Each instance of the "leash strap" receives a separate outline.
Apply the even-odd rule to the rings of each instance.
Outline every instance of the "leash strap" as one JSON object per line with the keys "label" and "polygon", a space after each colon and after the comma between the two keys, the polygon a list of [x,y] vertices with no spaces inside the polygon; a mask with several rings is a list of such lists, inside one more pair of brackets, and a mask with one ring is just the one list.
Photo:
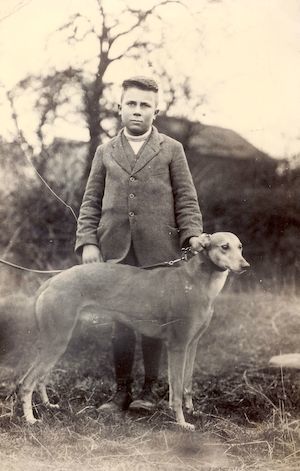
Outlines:
{"label": "leash strap", "polygon": [[191,247],[181,248],[182,254],[182,255],[180,258],[168,261],[158,263],[153,265],[142,266],[139,268],[146,269],[150,269],[158,267],[172,267],[173,265],[183,261],[187,261],[188,259],[188,253],[191,253],[192,251]]}
{"label": "leash strap", "polygon": [[24,267],[2,259],[3,258],[0,258],[0,262],[11,267],[24,271],[42,274],[51,274],[60,273],[65,270],[44,270],[32,269]]}
{"label": "leash strap", "polygon": [[[172,267],[173,265],[178,263],[182,261],[187,261],[188,259],[188,253],[191,253],[191,247],[187,247],[182,249],[183,254],[180,258],[168,261],[162,262],[153,265],[143,266],[139,268],[145,269],[149,269],[159,267]],[[11,267],[24,271],[33,273],[44,274],[57,274],[62,272],[66,270],[67,269],[57,270],[44,270],[32,269],[21,266],[5,260],[1,258],[0,259],[0,263],[2,263]]]}
{"label": "leash strap", "polygon": [[178,263],[183,260],[186,260],[182,258],[178,258],[178,259],[162,262],[156,264],[144,266],[139,267],[143,269],[148,269],[161,267],[165,267],[169,266],[170,267],[177,263]]}

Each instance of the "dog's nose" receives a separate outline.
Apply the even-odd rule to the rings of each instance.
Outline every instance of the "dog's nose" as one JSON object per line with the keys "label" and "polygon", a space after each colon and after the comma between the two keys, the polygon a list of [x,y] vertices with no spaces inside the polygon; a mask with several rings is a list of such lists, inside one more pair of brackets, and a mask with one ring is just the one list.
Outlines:
{"label": "dog's nose", "polygon": [[244,259],[243,259],[241,267],[243,270],[246,270],[250,268],[250,264]]}

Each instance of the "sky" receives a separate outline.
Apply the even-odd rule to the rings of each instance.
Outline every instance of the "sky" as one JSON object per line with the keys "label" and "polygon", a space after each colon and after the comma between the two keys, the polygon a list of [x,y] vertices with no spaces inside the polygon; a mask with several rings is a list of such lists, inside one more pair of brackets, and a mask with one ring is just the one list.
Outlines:
{"label": "sky", "polygon": [[[160,12],[163,19],[163,30],[166,40],[166,48],[170,56],[170,72],[179,77],[189,76],[194,92],[205,95],[205,101],[195,116],[205,124],[233,129],[254,145],[274,157],[289,157],[300,153],[300,0],[187,0],[188,10],[176,5],[161,8]],[[70,59],[70,50],[59,44],[53,50],[53,35],[51,51],[46,45],[50,35],[67,20],[70,14],[79,11],[93,17],[95,13],[95,0],[0,0],[0,82],[8,89],[27,74],[44,72],[50,64],[62,68]],[[119,83],[127,76],[138,71],[145,73],[142,62],[130,63],[126,68],[118,66],[112,67],[109,79]],[[12,129],[8,108],[5,104],[5,95],[0,90],[1,134],[6,138]],[[86,129],[61,124],[57,133],[66,137],[88,139]],[[74,61],[87,57],[93,53],[91,45],[82,45],[72,52]],[[112,13],[119,13],[121,0],[109,0],[109,7]],[[25,123],[29,123],[31,110],[29,105],[23,109]],[[160,35],[162,26],[153,22],[153,35]],[[134,6],[141,4],[136,0],[128,0]],[[120,25],[128,20],[120,16]],[[151,0],[144,0],[143,5],[151,4]]]}

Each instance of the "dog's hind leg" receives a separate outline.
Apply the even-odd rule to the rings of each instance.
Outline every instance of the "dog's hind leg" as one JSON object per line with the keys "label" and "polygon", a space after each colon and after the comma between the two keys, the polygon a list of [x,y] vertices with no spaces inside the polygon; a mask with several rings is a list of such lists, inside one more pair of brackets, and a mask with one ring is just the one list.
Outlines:
{"label": "dog's hind leg", "polygon": [[35,381],[31,380],[31,378],[34,372],[36,367],[38,367],[39,360],[36,358],[33,364],[26,373],[22,379],[19,383],[18,388],[18,395],[20,399],[25,419],[28,423],[33,424],[37,421],[33,414],[32,403],[32,397],[34,390],[35,385]]}
{"label": "dog's hind leg", "polygon": [[[19,391],[25,418],[29,423],[33,423],[37,420],[34,417],[32,407],[32,396],[33,392],[38,386],[42,379],[46,377],[51,370],[65,351],[67,347],[77,321],[78,314],[76,310],[76,306],[72,302],[73,298],[68,299],[64,296],[58,297],[56,292],[48,288],[38,297],[36,304],[36,312],[39,328],[39,348],[37,356],[32,366],[27,372],[21,381]],[[48,405],[49,401],[45,387],[40,388],[42,400]]]}
{"label": "dog's hind leg", "polygon": [[31,367],[27,372],[20,383],[19,388],[19,394],[23,408],[24,416],[27,422],[31,424],[35,424],[36,420],[33,414],[32,403],[32,397],[34,390],[39,390],[43,403],[44,401],[48,407],[50,405],[45,386],[42,381],[47,375],[57,362],[66,349],[68,342],[60,343],[62,342],[57,343],[53,342],[45,348],[41,349],[36,359]]}
{"label": "dog's hind leg", "polygon": [[186,347],[168,347],[168,365],[169,387],[169,403],[170,407],[175,411],[176,420],[179,425],[186,430],[193,431],[195,429],[194,425],[187,422],[185,420],[182,408],[183,388],[184,372],[185,368],[186,356]]}
{"label": "dog's hind leg", "polygon": [[48,408],[55,409],[59,409],[59,406],[60,405],[51,403],[47,393],[46,387],[45,380],[43,380],[39,382],[37,386],[37,389],[40,395],[43,405],[44,405]]}

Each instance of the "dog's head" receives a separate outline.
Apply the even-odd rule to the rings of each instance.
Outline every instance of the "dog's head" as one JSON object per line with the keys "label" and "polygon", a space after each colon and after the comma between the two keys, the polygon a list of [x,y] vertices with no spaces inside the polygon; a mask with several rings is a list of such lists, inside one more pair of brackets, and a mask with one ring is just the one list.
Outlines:
{"label": "dog's head", "polygon": [[201,245],[212,263],[222,270],[228,270],[240,274],[250,267],[249,263],[245,259],[242,255],[242,245],[237,236],[229,232],[218,232],[211,235],[207,234],[201,234]]}

